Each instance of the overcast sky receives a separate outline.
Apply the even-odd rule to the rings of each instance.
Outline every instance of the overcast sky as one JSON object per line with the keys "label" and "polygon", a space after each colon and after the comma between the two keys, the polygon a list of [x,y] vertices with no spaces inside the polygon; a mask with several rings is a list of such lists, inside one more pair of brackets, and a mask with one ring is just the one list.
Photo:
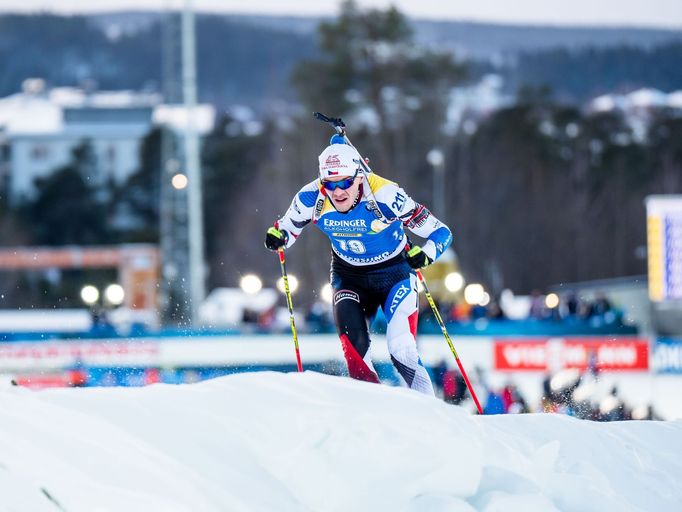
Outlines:
{"label": "overcast sky", "polygon": [[[678,28],[682,29],[682,0],[455,0],[358,0],[358,4],[365,7],[384,7],[393,4],[406,14],[414,17],[514,23],[530,23],[592,25],[621,25]],[[0,11],[28,12],[43,11],[66,13],[79,13],[129,9],[157,10],[169,6],[182,6],[185,0],[0,0]],[[305,15],[330,15],[336,13],[338,2],[318,0],[191,0],[198,10],[218,12]]]}

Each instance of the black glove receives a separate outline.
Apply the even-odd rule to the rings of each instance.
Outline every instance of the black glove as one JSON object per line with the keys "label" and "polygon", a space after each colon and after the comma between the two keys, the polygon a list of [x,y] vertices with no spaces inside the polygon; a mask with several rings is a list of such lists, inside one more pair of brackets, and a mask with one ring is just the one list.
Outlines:
{"label": "black glove", "polygon": [[406,258],[408,263],[411,267],[415,269],[419,269],[430,265],[434,261],[418,246],[413,246],[407,253]]}
{"label": "black glove", "polygon": [[288,233],[284,230],[280,230],[275,227],[270,227],[267,232],[264,244],[267,249],[274,251],[278,250],[286,245],[288,238]]}

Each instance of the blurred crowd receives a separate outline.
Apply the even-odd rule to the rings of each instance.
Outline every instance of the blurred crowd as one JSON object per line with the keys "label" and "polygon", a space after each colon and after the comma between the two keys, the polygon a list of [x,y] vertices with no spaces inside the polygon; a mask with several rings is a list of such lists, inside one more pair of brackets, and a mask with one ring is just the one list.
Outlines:
{"label": "blurred crowd", "polygon": [[[518,307],[512,313],[510,305],[505,308],[505,298],[492,299],[486,304],[470,305],[463,300],[453,303],[439,302],[439,310],[446,323],[460,325],[464,325],[484,319],[493,323],[509,325],[518,324],[559,325],[568,328],[575,327],[586,328],[618,328],[624,326],[624,311],[613,304],[604,293],[596,293],[592,299],[584,299],[573,293],[568,293],[561,296],[555,295],[553,301],[536,289],[527,299],[527,304],[522,315],[518,315]],[[333,333],[335,330],[331,306],[323,301],[317,300],[296,317],[297,325],[302,332],[321,333]],[[260,313],[245,311],[243,321],[245,327],[265,332],[283,332],[289,329],[288,311],[281,307],[275,307]],[[435,322],[431,308],[427,301],[422,297],[420,304],[420,326]],[[385,321],[380,310],[374,324],[375,330],[381,332]]]}
{"label": "blurred crowd", "polygon": [[[516,385],[510,382],[498,387],[491,385],[481,369],[476,369],[477,387],[485,390],[485,395],[479,397],[485,414],[515,414],[537,412],[564,414],[581,419],[596,421],[653,420],[662,420],[651,405],[633,408],[620,395],[617,386],[612,386],[606,393],[599,380],[598,373],[591,370],[581,372],[575,369],[567,369],[545,377],[542,383],[542,397],[540,403],[530,405]],[[438,393],[446,403],[459,405],[471,398],[465,382],[458,370],[447,366],[444,361],[433,369],[434,383]]]}
{"label": "blurred crowd", "polygon": [[[599,292],[590,300],[580,298],[576,293],[570,292],[561,296],[554,294],[545,295],[538,290],[533,290],[530,296],[525,320],[542,320],[586,322],[595,325],[623,323],[624,311],[614,306],[604,293]],[[463,301],[443,305],[444,319],[453,322],[460,322],[473,321],[483,318],[494,320],[506,320],[513,317],[518,319],[518,315],[510,314],[506,311],[504,297],[492,299],[485,305],[481,304],[471,305]],[[421,314],[427,316],[431,314],[429,304],[422,304]]]}

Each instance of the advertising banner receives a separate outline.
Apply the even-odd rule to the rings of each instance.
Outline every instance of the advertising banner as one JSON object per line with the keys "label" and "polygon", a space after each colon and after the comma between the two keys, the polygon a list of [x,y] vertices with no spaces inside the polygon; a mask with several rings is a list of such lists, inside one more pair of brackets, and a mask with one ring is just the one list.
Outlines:
{"label": "advertising banner", "polygon": [[503,340],[495,340],[494,345],[494,369],[506,371],[545,371],[548,367],[548,347],[546,339],[538,340],[507,339]]}
{"label": "advertising banner", "polygon": [[601,371],[646,371],[649,367],[649,343],[645,339],[620,337],[622,338],[556,338],[496,339],[494,343],[494,369],[502,371],[555,371],[565,368],[575,368],[583,370],[589,367],[594,367]]}
{"label": "advertising banner", "polygon": [[[295,360],[290,336],[277,336],[251,336],[211,337],[189,340],[185,338],[146,338],[134,340],[85,340],[30,342],[16,342],[0,344],[0,373],[27,372],[80,368],[113,367],[130,368],[231,367],[288,364]],[[458,350],[468,366],[503,371],[535,372],[554,371],[564,368],[579,368],[596,367],[605,371],[645,371],[649,369],[649,343],[645,338],[626,337],[502,338],[475,337],[458,340]],[[332,335],[307,336],[300,346],[305,363],[314,364],[336,361],[343,363],[343,354],[337,337]],[[452,363],[452,357],[444,340],[439,336],[421,336],[420,349],[425,365],[436,366],[444,361]],[[678,371],[682,349],[682,343],[671,342],[656,349],[661,371]],[[384,338],[376,338],[373,344],[373,359],[390,362]]]}
{"label": "advertising banner", "polygon": [[682,195],[668,195],[664,196],[650,196],[646,198],[647,218],[647,227],[649,292],[651,300],[657,302],[682,299]]}
{"label": "advertising banner", "polygon": [[652,362],[652,367],[656,373],[678,373],[682,374],[682,339],[662,338],[656,340],[656,342],[653,347]]}
{"label": "advertising banner", "polygon": [[0,344],[0,371],[27,370],[63,369],[79,365],[96,366],[124,366],[128,367],[143,366],[154,366],[159,364],[159,344],[151,342],[99,341],[65,341],[61,342],[21,342]]}

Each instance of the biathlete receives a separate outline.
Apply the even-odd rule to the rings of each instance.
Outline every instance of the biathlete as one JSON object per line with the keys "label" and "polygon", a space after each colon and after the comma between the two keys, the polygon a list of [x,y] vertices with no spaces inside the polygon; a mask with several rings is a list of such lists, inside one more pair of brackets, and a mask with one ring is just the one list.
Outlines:
{"label": "biathlete", "polygon": [[[409,197],[400,186],[373,173],[367,173],[361,164],[361,156],[352,145],[335,143],[327,147],[319,156],[319,178],[304,186],[295,196],[288,210],[267,232],[264,246],[274,251],[291,247],[306,225],[313,222],[329,237],[332,249],[331,278],[334,317],[350,376],[356,379],[378,383],[379,379],[371,361],[369,327],[380,306],[387,319],[387,343],[392,363],[410,388],[426,394],[434,395],[432,382],[418,354],[416,343],[418,311],[418,290],[415,270],[430,265],[448,248],[452,241],[451,231],[426,208]],[[408,243],[404,228],[427,240],[423,247],[415,246],[405,250]]]}

